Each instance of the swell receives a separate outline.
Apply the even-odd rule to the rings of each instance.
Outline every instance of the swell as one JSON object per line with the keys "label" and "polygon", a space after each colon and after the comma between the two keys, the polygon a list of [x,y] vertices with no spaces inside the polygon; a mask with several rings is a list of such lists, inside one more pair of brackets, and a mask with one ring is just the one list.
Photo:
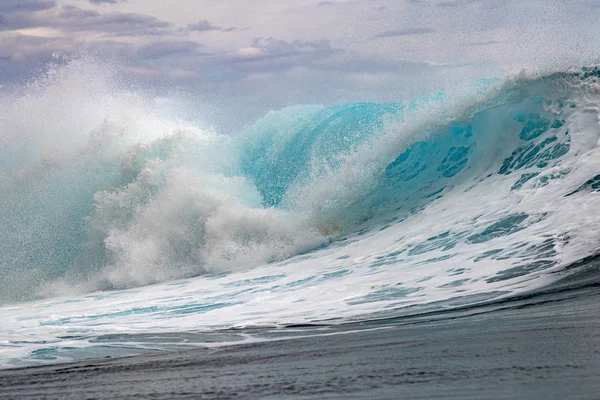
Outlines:
{"label": "swell", "polygon": [[[407,105],[358,103],[333,106],[298,106],[271,113],[235,137],[223,136],[162,114],[156,103],[140,94],[124,92],[111,84],[111,76],[93,75],[85,63],[51,75],[21,97],[4,99],[2,166],[2,231],[0,235],[1,301],[14,301],[66,292],[129,287],[207,273],[246,269],[293,256],[321,246],[340,246],[347,241],[403,223],[412,239],[403,237],[407,257],[431,254],[430,264],[456,256],[452,251],[474,249],[472,259],[488,263],[512,261],[511,266],[486,278],[490,284],[538,274],[565,265],[594,252],[597,221],[589,217],[581,227],[572,223],[597,209],[595,178],[598,166],[592,159],[597,144],[598,68],[591,67],[536,77],[520,77],[495,85],[476,85],[451,93],[439,93]],[[565,194],[572,200],[579,210],[567,209]],[[529,234],[527,241],[514,239],[517,232]],[[539,192],[552,204],[540,205]],[[83,88],[91,78],[93,94]]]}

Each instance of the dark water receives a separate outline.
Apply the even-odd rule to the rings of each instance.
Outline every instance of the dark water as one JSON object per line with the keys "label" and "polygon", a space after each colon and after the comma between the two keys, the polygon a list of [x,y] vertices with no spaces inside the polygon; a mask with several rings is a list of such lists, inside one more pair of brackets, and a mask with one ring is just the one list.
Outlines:
{"label": "dark water", "polygon": [[191,351],[164,353],[125,358],[105,359],[58,365],[0,371],[0,399],[132,399],[263,398],[340,399],[385,398],[422,399],[600,399],[600,286],[597,282],[597,261],[585,265],[576,276],[540,293],[482,307],[405,318],[358,323],[329,328],[324,336],[322,327],[295,327],[306,330],[306,337]]}

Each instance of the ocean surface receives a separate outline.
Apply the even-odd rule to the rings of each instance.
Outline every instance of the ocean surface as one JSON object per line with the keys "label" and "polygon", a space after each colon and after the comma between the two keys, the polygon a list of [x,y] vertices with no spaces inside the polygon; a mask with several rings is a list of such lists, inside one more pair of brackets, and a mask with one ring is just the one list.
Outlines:
{"label": "ocean surface", "polygon": [[148,353],[130,357],[97,359],[27,368],[0,370],[0,391],[5,399],[84,399],[144,398],[161,399],[233,398],[352,399],[438,399],[596,399],[600,386],[600,287],[596,278],[600,270],[600,263],[595,260],[588,264],[578,266],[579,273],[543,291],[484,306],[398,318],[375,320],[337,325],[321,324],[294,326],[273,330],[258,329],[230,330],[219,335],[233,334],[261,336],[260,342],[213,348]]}
{"label": "ocean surface", "polygon": [[50,71],[23,89],[0,95],[0,321],[0,391],[6,397],[85,398],[139,397],[263,397],[267,396],[356,397],[457,398],[593,398],[600,382],[597,255],[600,251],[600,67],[594,66],[473,83],[457,89],[437,92],[405,104],[352,103],[328,106],[299,105],[272,112],[236,133],[225,135],[186,120],[172,101],[125,89],[108,73],[77,61]]}

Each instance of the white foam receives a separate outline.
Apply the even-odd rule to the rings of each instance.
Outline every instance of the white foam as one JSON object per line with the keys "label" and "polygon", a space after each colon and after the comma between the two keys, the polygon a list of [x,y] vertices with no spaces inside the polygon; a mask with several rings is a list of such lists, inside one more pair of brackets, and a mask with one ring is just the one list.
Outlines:
{"label": "white foam", "polygon": [[[531,166],[505,174],[497,174],[503,160],[522,143],[518,138],[520,125],[510,118],[510,109],[488,113],[482,122],[470,104],[452,119],[458,121],[476,114],[473,124],[485,124],[489,134],[477,137],[468,168],[445,181],[444,197],[432,199],[423,210],[407,214],[400,223],[386,209],[376,220],[388,220],[387,226],[368,223],[318,251],[292,256],[326,242],[322,231],[345,215],[323,213],[322,204],[331,204],[347,213],[348,207],[375,190],[382,169],[411,144],[428,136],[411,136],[423,130],[430,133],[449,120],[430,117],[390,128],[379,142],[366,144],[344,159],[342,166],[293,189],[295,210],[264,209],[254,185],[230,165],[237,155],[228,138],[174,121],[138,125],[129,112],[113,114],[77,129],[85,134],[77,149],[59,157],[62,163],[88,151],[105,161],[119,159],[118,171],[125,184],[93,191],[93,212],[86,221],[88,258],[77,260],[88,266],[95,260],[110,260],[78,276],[78,264],[72,265],[71,273],[45,287],[49,292],[66,294],[59,298],[0,307],[0,363],[4,367],[75,357],[67,352],[56,355],[53,348],[81,348],[83,357],[101,335],[209,331],[228,327],[267,326],[320,321],[342,322],[384,312],[388,316],[407,311],[413,306],[450,307],[462,300],[466,304],[541,288],[558,277],[550,273],[598,251],[600,193],[584,191],[565,198],[600,171],[599,97],[594,87],[576,87],[564,83],[547,85],[534,80],[517,100],[549,94],[552,99],[566,97],[577,107],[554,110],[555,102],[547,106],[549,113],[564,119],[564,125],[551,130],[549,134],[565,137],[570,131],[570,151],[548,167]],[[104,286],[130,287],[209,271],[217,274],[126,290],[73,295],[72,290],[85,291]],[[519,228],[481,241],[472,239],[503,219],[517,215]],[[121,136],[144,138],[143,130],[152,131],[152,140],[133,140],[125,146],[127,158],[113,148]],[[168,346],[168,342],[137,340],[137,351]],[[170,148],[167,155],[144,158],[156,143]],[[519,189],[511,190],[523,173],[540,173]],[[124,339],[103,340],[104,345],[121,346]],[[30,174],[41,174],[39,167],[13,181],[17,184]],[[479,258],[492,251],[504,257]],[[445,238],[453,239],[446,244],[430,246]],[[542,260],[548,267],[531,267]],[[522,274],[508,272],[523,267]]]}

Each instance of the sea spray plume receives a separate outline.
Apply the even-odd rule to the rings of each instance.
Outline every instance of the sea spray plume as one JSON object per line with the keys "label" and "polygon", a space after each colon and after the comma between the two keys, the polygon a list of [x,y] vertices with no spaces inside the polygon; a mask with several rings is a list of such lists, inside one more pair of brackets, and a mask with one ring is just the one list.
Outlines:
{"label": "sea spray plume", "polygon": [[2,301],[12,301],[42,294],[56,294],[62,291],[87,290],[145,284],[165,279],[199,274],[206,270],[247,268],[258,263],[291,255],[320,241],[319,236],[297,216],[277,210],[261,210],[259,194],[236,171],[235,155],[230,148],[230,138],[205,131],[177,119],[166,118],[151,97],[122,89],[109,67],[88,59],[76,59],[64,66],[52,66],[46,74],[35,81],[18,98],[3,98],[6,112],[2,116],[3,159],[2,178],[3,229],[0,248],[1,265],[0,296]]}

